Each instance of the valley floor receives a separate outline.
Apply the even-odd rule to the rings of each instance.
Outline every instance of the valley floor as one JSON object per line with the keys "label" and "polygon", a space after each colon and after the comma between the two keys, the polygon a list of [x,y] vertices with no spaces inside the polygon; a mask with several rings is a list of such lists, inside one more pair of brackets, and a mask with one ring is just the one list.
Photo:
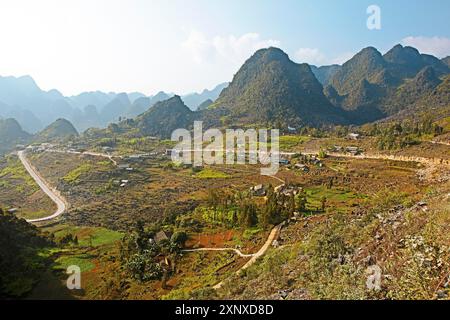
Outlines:
{"label": "valley floor", "polygon": [[[28,298],[95,299],[414,299],[448,298],[450,267],[450,148],[444,144],[426,143],[396,152],[374,152],[371,140],[307,139],[289,139],[288,152],[317,152],[335,145],[356,145],[365,150],[364,156],[352,156],[334,153],[322,160],[322,166],[309,165],[310,172],[302,172],[290,166],[283,166],[275,178],[259,176],[259,168],[252,166],[209,166],[197,171],[188,167],[173,167],[165,157],[148,159],[131,164],[132,171],[118,169],[118,163],[94,154],[75,154],[48,152],[28,155],[28,159],[48,184],[57,188],[70,205],[66,213],[51,221],[40,224],[41,230],[53,234],[58,247],[44,249],[41,254],[53,260],[39,283],[30,294]],[[301,186],[307,200],[302,213],[291,218],[275,229],[258,225],[248,227],[228,225],[227,221],[211,218],[211,208],[206,205],[212,189],[225,196],[245,191],[258,184],[278,186],[282,184]],[[189,235],[183,250],[177,256],[167,255],[172,269],[170,277],[163,280],[138,281],[128,276],[121,261],[123,245],[139,219],[152,230],[184,231]],[[1,207],[18,207],[19,217],[36,218],[57,210],[55,206],[26,174],[15,156],[10,156],[0,164],[2,189],[0,196]],[[81,266],[83,290],[68,291],[65,287],[65,269],[71,265]],[[375,267],[381,270],[381,287],[377,290],[367,289],[368,270]],[[68,235],[77,242],[61,243]],[[256,197],[256,202],[263,205],[266,200]]]}

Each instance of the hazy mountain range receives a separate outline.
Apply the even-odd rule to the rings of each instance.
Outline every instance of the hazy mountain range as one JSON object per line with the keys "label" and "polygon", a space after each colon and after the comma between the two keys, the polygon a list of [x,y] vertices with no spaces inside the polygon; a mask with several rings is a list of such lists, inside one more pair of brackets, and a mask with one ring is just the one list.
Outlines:
{"label": "hazy mountain range", "polygon": [[185,105],[179,96],[154,105],[158,112],[148,111],[135,120],[120,123],[121,130],[137,130],[142,133],[168,138],[171,131],[181,127],[191,129],[193,120],[203,120],[205,127],[242,126],[268,126],[282,129],[289,127],[361,124],[387,118],[406,110],[428,110],[450,106],[450,92],[449,88],[450,70],[446,63],[432,56],[420,54],[416,49],[398,45],[384,55],[374,48],[365,48],[341,66],[312,67],[306,64],[298,64],[290,60],[287,54],[277,48],[261,49],[249,58],[236,74],[228,87],[223,90],[215,102],[209,101],[194,113]]}
{"label": "hazy mountain range", "polygon": [[295,63],[279,48],[260,49],[249,58],[235,75],[230,84],[222,84],[213,89],[180,97],[176,95],[161,92],[151,97],[139,93],[125,94],[95,92],[85,93],[72,97],[65,97],[55,90],[47,92],[41,91],[30,77],[12,78],[0,78],[0,116],[16,118],[25,131],[33,132],[59,118],[69,119],[74,125],[73,130],[66,124],[68,132],[80,132],[90,127],[106,127],[107,123],[117,122],[115,129],[168,138],[173,130],[181,127],[190,128],[194,120],[204,120],[205,127],[220,126],[273,126],[281,129],[289,127],[361,124],[387,118],[407,110],[448,107],[450,103],[449,89],[450,75],[449,58],[439,59],[430,55],[421,54],[415,48],[398,45],[383,55],[373,47],[364,48],[342,66],[336,65],[319,67]]}
{"label": "hazy mountain range", "polygon": [[[38,132],[57,119],[62,118],[69,119],[80,132],[92,127],[106,127],[108,123],[118,121],[124,118],[135,117],[144,112],[157,102],[166,100],[175,94],[160,92],[153,96],[147,96],[139,92],[127,93],[84,92],[76,96],[63,96],[58,90],[42,91],[30,76],[16,77],[0,77],[0,118],[15,118],[24,130],[31,133]],[[201,93],[193,93],[183,96],[184,101],[192,110],[196,110],[199,105],[208,100],[216,100],[221,91],[228,84],[224,83],[211,90],[205,90]]]}

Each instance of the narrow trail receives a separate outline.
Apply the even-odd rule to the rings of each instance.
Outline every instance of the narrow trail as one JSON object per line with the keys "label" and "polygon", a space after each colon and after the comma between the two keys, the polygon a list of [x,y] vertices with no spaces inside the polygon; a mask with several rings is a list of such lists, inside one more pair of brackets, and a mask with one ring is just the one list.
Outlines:
{"label": "narrow trail", "polygon": [[50,185],[29,162],[24,151],[19,151],[18,156],[23,165],[27,171],[34,180],[45,194],[56,204],[57,210],[52,214],[48,216],[42,218],[34,219],[27,219],[26,221],[30,223],[34,223],[46,221],[54,219],[58,217],[63,214],[66,210],[68,204],[65,198],[55,189],[50,186]]}
{"label": "narrow trail", "polygon": [[450,143],[441,141],[431,141],[432,144],[439,144],[443,145],[450,146]]}
{"label": "narrow trail", "polygon": [[240,251],[240,250],[232,248],[199,248],[197,249],[190,249],[182,250],[182,252],[193,252],[212,251],[232,251],[236,253],[238,255],[243,258],[247,258],[255,256],[255,254],[245,254]]}
{"label": "narrow trail", "polygon": [[[253,254],[242,254],[239,250],[230,248],[216,249],[210,248],[194,249],[190,251],[228,251],[232,250],[239,254],[241,257],[246,258],[250,257],[251,258],[246,264],[236,271],[236,274],[240,274],[244,270],[250,267],[256,262],[258,258],[262,257],[270,247],[273,241],[277,239],[284,224],[285,223],[281,223],[273,228],[270,233],[266,241],[257,253]],[[213,286],[213,289],[220,289],[227,280],[228,279],[224,279],[224,280]]]}

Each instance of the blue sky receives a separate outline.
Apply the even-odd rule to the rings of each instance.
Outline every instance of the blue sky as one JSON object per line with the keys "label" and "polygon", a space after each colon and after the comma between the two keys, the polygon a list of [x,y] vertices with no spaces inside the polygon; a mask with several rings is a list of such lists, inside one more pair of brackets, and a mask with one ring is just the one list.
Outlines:
{"label": "blue sky", "polygon": [[[376,46],[382,53],[398,43],[415,46],[421,51],[442,57],[450,54],[450,1],[444,0],[370,0],[277,0],[95,0],[0,0],[0,76],[30,74],[43,89],[56,88],[68,95],[91,90],[116,91],[139,91],[150,95],[162,90],[181,94],[213,87],[220,82],[229,81],[244,61],[258,48],[278,45],[289,54],[294,61],[318,64],[341,63],[366,46]],[[366,26],[368,5],[378,5],[381,10],[381,30],[369,30]]]}

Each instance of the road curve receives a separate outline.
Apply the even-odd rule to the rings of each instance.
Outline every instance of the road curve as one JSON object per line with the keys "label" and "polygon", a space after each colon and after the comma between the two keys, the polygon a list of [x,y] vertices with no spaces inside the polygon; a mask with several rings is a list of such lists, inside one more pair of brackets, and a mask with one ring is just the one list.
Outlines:
{"label": "road curve", "polygon": [[55,189],[50,187],[48,183],[44,180],[36,169],[32,166],[28,160],[24,151],[19,151],[18,156],[23,165],[27,171],[30,175],[35,181],[44,193],[48,195],[53,202],[57,205],[57,210],[53,214],[46,217],[35,219],[27,219],[26,221],[30,223],[42,222],[54,219],[61,215],[65,212],[67,207],[67,203],[63,196]]}

